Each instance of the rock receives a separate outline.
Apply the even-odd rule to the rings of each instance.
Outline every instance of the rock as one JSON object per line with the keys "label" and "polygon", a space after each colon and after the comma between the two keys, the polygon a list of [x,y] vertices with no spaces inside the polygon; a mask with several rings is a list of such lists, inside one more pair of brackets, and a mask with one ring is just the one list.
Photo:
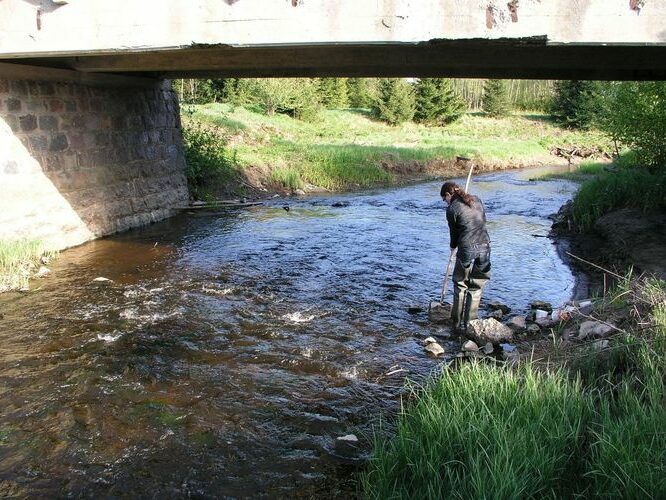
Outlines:
{"label": "rock", "polygon": [[615,329],[610,325],[596,321],[586,321],[581,324],[579,328],[578,339],[583,340],[589,338],[602,338],[606,336]]}
{"label": "rock", "polygon": [[442,323],[446,322],[450,320],[451,308],[449,304],[445,303],[441,303],[438,301],[431,301],[429,305],[428,313],[429,321],[436,323]]}
{"label": "rock", "polygon": [[500,348],[501,347],[503,352],[506,353],[511,353],[516,351],[517,347],[514,345],[506,343],[502,343],[504,344],[500,344]]}
{"label": "rock", "polygon": [[294,189],[294,194],[298,196],[301,196],[306,194],[304,190],[300,189],[296,189],[295,191]]}
{"label": "rock", "polygon": [[352,434],[347,434],[349,435],[342,436],[337,438],[336,442],[342,442],[346,443],[357,444],[359,440],[358,439],[356,435]]}
{"label": "rock", "polygon": [[346,201],[339,201],[334,203],[330,206],[337,208],[347,207],[350,206],[350,203]]}
{"label": "rock", "polygon": [[584,301],[579,301],[577,305],[578,309],[578,313],[583,315],[587,315],[591,313],[593,309],[593,302],[590,300],[582,300]]}
{"label": "rock", "polygon": [[506,323],[508,327],[515,331],[524,331],[527,327],[525,318],[522,316],[514,316],[509,319],[507,323]]}
{"label": "rock", "polygon": [[40,261],[43,265],[47,265],[50,262],[51,258],[49,255],[42,255],[40,259]]}
{"label": "rock", "polygon": [[609,342],[606,338],[601,340],[596,340],[592,345],[592,349],[599,351],[606,349],[609,347]]}
{"label": "rock", "polygon": [[40,266],[40,267],[36,274],[35,275],[36,278],[41,278],[47,276],[49,273],[50,275],[50,271],[47,267],[43,266]]}
{"label": "rock", "polygon": [[539,325],[534,323],[533,323],[527,326],[527,332],[530,334],[534,334],[539,333],[541,329]]}
{"label": "rock", "polygon": [[336,452],[344,455],[358,451],[358,447],[359,441],[356,435],[352,434],[348,434],[348,435],[337,437],[335,443],[335,448]]}
{"label": "rock", "polygon": [[565,308],[566,309],[557,309],[552,311],[551,317],[554,322],[565,322],[570,320],[571,318],[571,311]]}
{"label": "rock", "polygon": [[534,314],[534,316],[535,320],[544,319],[548,317],[549,316],[549,312],[543,309],[535,309]]}
{"label": "rock", "polygon": [[496,344],[513,340],[513,332],[510,328],[494,319],[495,318],[488,318],[486,319],[477,319],[469,321],[467,329],[467,335],[478,344],[480,343],[484,344],[488,342]]}
{"label": "rock", "polygon": [[407,312],[410,314],[417,314],[421,312],[423,312],[424,309],[422,307],[418,306],[410,306],[407,308]]}
{"label": "rock", "polygon": [[488,316],[497,320],[501,320],[504,314],[501,309],[496,309],[498,310],[493,310]]}
{"label": "rock", "polygon": [[113,280],[103,277],[98,277],[93,280],[94,283],[109,283],[113,282]]}
{"label": "rock", "polygon": [[511,312],[511,308],[508,306],[495,301],[494,301],[487,304],[489,308],[493,310],[493,311],[500,310],[503,314],[507,314]]}
{"label": "rock", "polygon": [[463,351],[468,352],[477,352],[479,351],[479,347],[474,341],[470,340],[469,340],[464,343],[462,347]]}
{"label": "rock", "polygon": [[517,365],[520,361],[520,355],[517,351],[514,351],[510,352],[503,352],[503,353],[502,357],[509,366],[513,366]]}
{"label": "rock", "polygon": [[433,343],[428,343],[424,348],[425,351],[435,357],[442,356],[445,352],[445,351],[441,346],[440,344],[436,342],[431,342]]}
{"label": "rock", "polygon": [[539,318],[535,320],[535,323],[542,329],[551,328],[555,326],[557,324],[550,317],[546,317],[544,318]]}
{"label": "rock", "polygon": [[437,342],[435,338],[433,337],[429,337],[425,339],[423,343],[426,345]]}
{"label": "rock", "polygon": [[483,353],[487,355],[489,355],[493,353],[494,349],[493,344],[489,342],[483,347]]}
{"label": "rock", "polygon": [[552,312],[552,306],[549,302],[542,301],[537,300],[530,303],[530,307],[533,309],[539,309],[544,310],[548,312]]}

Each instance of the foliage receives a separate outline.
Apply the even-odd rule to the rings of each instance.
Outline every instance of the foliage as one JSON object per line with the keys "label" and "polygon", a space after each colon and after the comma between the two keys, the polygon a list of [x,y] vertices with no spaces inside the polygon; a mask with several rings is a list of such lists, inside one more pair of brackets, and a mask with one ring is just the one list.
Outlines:
{"label": "foliage", "polygon": [[419,80],[416,86],[416,105],[415,120],[420,123],[443,126],[458,120],[465,110],[466,104],[454,91],[450,80],[439,78],[425,78]]}
{"label": "foliage", "polygon": [[666,163],[666,82],[613,82],[600,88],[602,106],[598,122],[600,128],[606,132],[615,140],[633,149],[637,156],[637,161],[654,169],[664,167]]}
{"label": "foliage", "polygon": [[505,80],[489,79],[484,83],[483,98],[483,111],[492,117],[503,117],[508,115],[510,111],[510,103],[509,103],[507,86]]}
{"label": "foliage", "polygon": [[349,102],[347,94],[347,78],[319,78],[317,91],[320,99],[323,106],[329,109],[343,108],[348,106]]}
{"label": "foliage", "polygon": [[582,229],[589,228],[599,217],[607,213],[621,208],[630,207],[639,209],[645,212],[662,210],[666,211],[666,198],[663,193],[666,188],[666,170],[654,172],[638,167],[624,167],[612,172],[601,170],[596,177],[583,183],[574,199],[573,208],[573,215],[575,223]]}
{"label": "foliage", "polygon": [[195,199],[207,198],[208,189],[220,183],[231,181],[237,177],[237,172],[234,166],[234,162],[228,156],[226,149],[226,142],[220,132],[213,127],[202,124],[186,118],[183,122],[183,140],[186,163],[185,171],[191,196]]}
{"label": "foliage", "polygon": [[412,120],[415,112],[415,97],[412,87],[404,79],[394,78],[385,78],[378,81],[378,95],[373,105],[373,112],[377,118],[391,125],[396,125],[403,122]]}
{"label": "foliage", "polygon": [[[545,112],[549,111],[553,93],[553,81],[547,80],[507,80],[506,82],[508,89],[509,100],[511,108],[521,110]],[[451,80],[454,91],[466,101],[468,109],[474,111],[482,109],[484,80],[478,79],[453,79]]]}
{"label": "foliage", "polygon": [[372,78],[349,78],[347,81],[347,93],[350,107],[355,108],[371,108],[377,95],[377,80]]}
{"label": "foliage", "polygon": [[6,241],[0,240],[0,292],[27,288],[31,272],[38,264],[40,258],[44,255],[52,255],[52,253],[45,253],[41,242],[37,240],[28,240]]}
{"label": "foliage", "polygon": [[599,105],[598,89],[599,89],[597,82],[587,81],[572,80],[570,81],[557,81],[555,84],[555,91],[551,108],[551,113],[559,123],[569,128],[589,129],[594,122]]}

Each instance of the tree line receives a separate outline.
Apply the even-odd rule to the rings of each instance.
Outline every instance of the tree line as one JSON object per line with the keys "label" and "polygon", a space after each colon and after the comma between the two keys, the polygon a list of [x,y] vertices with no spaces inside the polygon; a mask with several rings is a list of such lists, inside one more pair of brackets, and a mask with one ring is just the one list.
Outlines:
{"label": "tree line", "polygon": [[250,107],[267,114],[283,113],[302,120],[313,121],[322,109],[357,108],[369,109],[375,118],[391,125],[412,121],[433,126],[444,126],[455,121],[468,111],[480,109],[490,117],[503,117],[515,110],[531,109],[550,113],[555,120],[567,128],[589,129],[593,127],[604,131],[615,141],[618,153],[620,145],[632,148],[641,163],[653,167],[666,165],[666,82],[533,81],[505,80],[473,80],[434,78],[412,79],[386,78],[284,78],[262,79],[241,79],[179,80],[173,83],[183,102],[196,103],[221,102]]}

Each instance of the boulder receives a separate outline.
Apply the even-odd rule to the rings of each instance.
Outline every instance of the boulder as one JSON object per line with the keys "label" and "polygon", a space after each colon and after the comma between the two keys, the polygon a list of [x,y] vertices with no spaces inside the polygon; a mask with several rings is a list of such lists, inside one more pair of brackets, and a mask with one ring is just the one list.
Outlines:
{"label": "boulder", "polygon": [[444,323],[450,320],[451,312],[451,305],[446,303],[441,303],[438,301],[431,301],[429,305],[428,313],[429,321],[436,323]]}
{"label": "boulder", "polygon": [[590,338],[594,339],[597,338],[602,338],[606,336],[615,329],[610,325],[596,321],[586,321],[581,323],[579,327],[578,339],[582,340]]}
{"label": "boulder", "polygon": [[501,320],[504,315],[504,313],[499,309],[495,310],[493,310],[488,316],[497,320]]}
{"label": "boulder", "polygon": [[552,306],[550,303],[543,301],[536,300],[530,303],[530,307],[533,309],[537,309],[544,310],[548,312],[552,312]]}
{"label": "boulder", "polygon": [[444,354],[446,352],[445,351],[439,343],[435,342],[430,342],[432,343],[427,343],[424,349],[426,352],[434,357],[438,357]]}
{"label": "boulder", "polygon": [[478,352],[479,350],[479,346],[474,342],[475,341],[469,340],[463,344],[462,349],[465,352]]}
{"label": "boulder", "polygon": [[513,331],[505,325],[492,318],[485,319],[477,319],[469,321],[467,329],[467,336],[473,340],[478,344],[485,344],[489,342],[493,344],[497,344],[505,342],[509,342],[513,340]]}
{"label": "boulder", "polygon": [[511,308],[508,306],[495,301],[493,302],[488,303],[488,307],[492,310],[494,311],[498,310],[502,312],[503,314],[507,314],[511,312]]}
{"label": "boulder", "polygon": [[515,331],[523,331],[527,329],[526,319],[522,316],[514,316],[509,319],[507,323],[506,323],[508,327]]}

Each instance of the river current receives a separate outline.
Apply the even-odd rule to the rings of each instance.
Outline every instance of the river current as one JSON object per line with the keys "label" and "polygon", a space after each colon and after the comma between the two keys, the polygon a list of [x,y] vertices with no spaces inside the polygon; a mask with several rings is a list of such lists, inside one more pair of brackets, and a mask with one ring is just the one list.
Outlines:
{"label": "river current", "polygon": [[[31,293],[0,295],[0,495],[114,497],[351,496],[356,490],[350,475],[366,457],[379,417],[394,417],[406,392],[405,378],[422,382],[442,361],[424,355],[422,339],[438,334],[449,356],[459,351],[461,339],[445,338],[446,328],[428,323],[426,313],[409,314],[408,309],[438,299],[448,256],[448,231],[438,182],[358,193],[272,200],[261,206],[212,214],[192,213],[65,251],[52,264],[50,277],[33,283]],[[547,237],[551,215],[573,194],[576,185],[566,181],[531,182],[537,171],[533,169],[477,176],[470,190],[484,201],[492,243],[493,276],[484,293],[482,304],[496,299],[521,314],[535,298],[560,304],[571,298],[576,280]],[[358,450],[351,453],[336,447],[336,438],[350,434],[360,438]]]}

